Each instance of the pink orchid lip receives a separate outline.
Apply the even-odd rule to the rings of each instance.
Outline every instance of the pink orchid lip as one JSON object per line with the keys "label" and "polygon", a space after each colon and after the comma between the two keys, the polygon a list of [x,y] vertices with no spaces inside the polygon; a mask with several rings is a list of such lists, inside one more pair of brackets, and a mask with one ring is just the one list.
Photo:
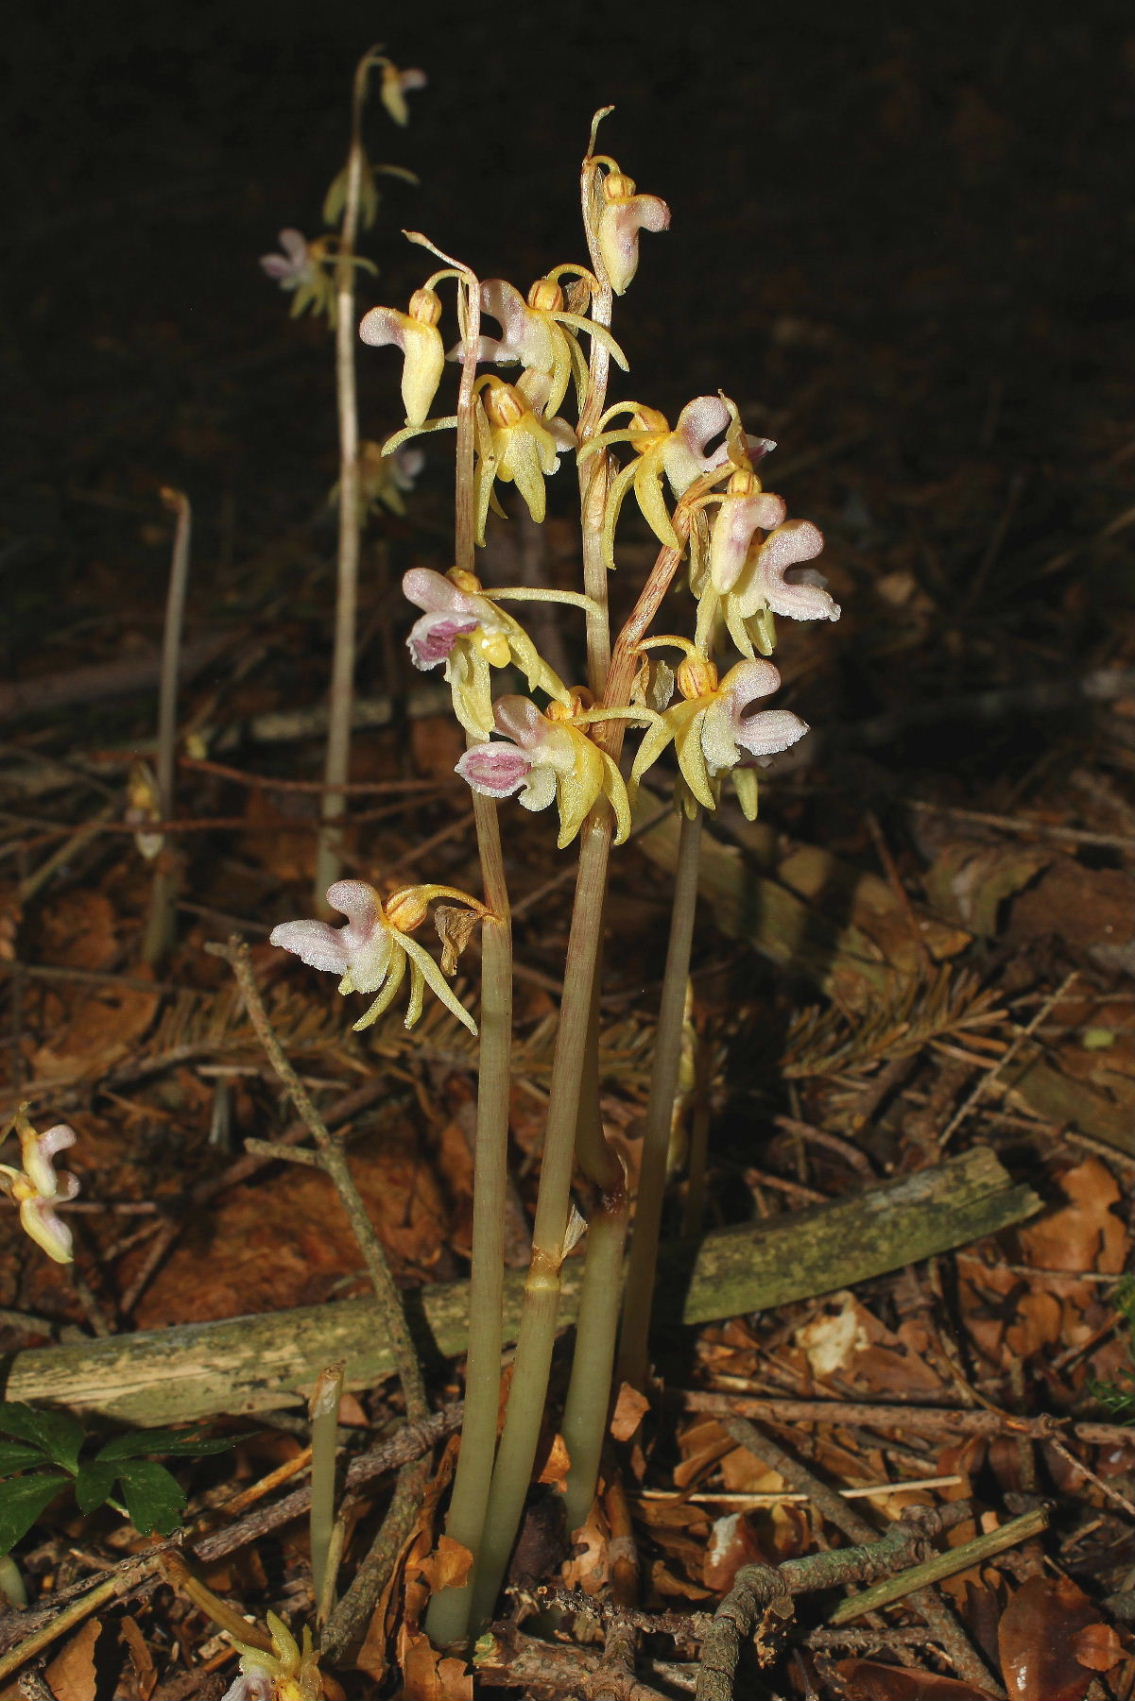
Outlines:
{"label": "pink orchid lip", "polygon": [[487,743],[470,747],[456,765],[456,771],[476,790],[489,796],[500,797],[510,796],[522,786],[533,768],[533,762],[523,751],[514,746],[501,743]]}
{"label": "pink orchid lip", "polygon": [[426,613],[413,626],[407,640],[413,665],[423,672],[447,660],[451,654],[458,637],[469,634],[477,629],[479,622],[474,616],[442,613]]}

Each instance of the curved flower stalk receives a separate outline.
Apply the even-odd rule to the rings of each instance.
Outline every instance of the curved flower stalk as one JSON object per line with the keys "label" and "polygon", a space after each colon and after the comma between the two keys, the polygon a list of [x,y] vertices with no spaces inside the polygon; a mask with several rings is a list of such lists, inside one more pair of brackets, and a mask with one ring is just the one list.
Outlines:
{"label": "curved flower stalk", "polygon": [[558,471],[560,455],[575,446],[576,438],[571,426],[561,418],[546,418],[536,410],[521,389],[489,374],[476,381],[480,405],[477,411],[477,461],[475,470],[476,542],[483,547],[489,507],[502,514],[493,497],[494,481],[516,484],[534,522],[541,525],[546,515],[546,479]]}
{"label": "curved flower stalk", "polygon": [[72,1173],[54,1171],[53,1160],[58,1152],[75,1144],[77,1136],[68,1125],[56,1124],[40,1136],[29,1120],[26,1106],[20,1106],[13,1123],[21,1148],[21,1169],[0,1164],[0,1187],[18,1204],[21,1227],[54,1262],[69,1263],[73,1258],[73,1237],[69,1226],[60,1219],[55,1207],[76,1197],[80,1183]]}
{"label": "curved flower stalk", "polygon": [[588,164],[594,173],[588,213],[594,245],[615,295],[623,295],[636,274],[639,262],[639,232],[644,229],[656,233],[668,230],[671,216],[667,203],[654,195],[638,194],[635,181],[623,173],[614,159],[606,155],[591,155]]}
{"label": "curved flower stalk", "polygon": [[756,788],[753,770],[739,767],[746,755],[760,761],[790,747],[808,732],[807,724],[789,710],[750,710],[753,703],[774,693],[780,686],[780,674],[771,662],[756,659],[739,662],[719,681],[717,667],[702,655],[691,651],[676,672],[680,698],[647,731],[636,754],[630,778],[632,791],[672,740],[675,744],[680,773],[693,798],[706,809],[716,809],[722,778],[731,773],[743,811],[750,820],[756,817]]}
{"label": "curved flower stalk", "polygon": [[[508,282],[497,279],[484,281],[480,287],[481,310],[500,322],[501,337],[480,336],[477,361],[495,364],[519,364],[525,369],[517,385],[540,412],[549,416],[557,415],[574,372],[578,405],[582,408],[586,397],[588,368],[576,337],[583,332],[600,342],[624,372],[629,368],[624,352],[607,328],[580,314],[568,311],[558,275],[570,270],[579,273],[591,292],[598,292],[598,282],[581,268],[564,266],[555,269],[532,285],[526,298]],[[464,344],[458,344],[448,355],[451,360],[464,358]]]}
{"label": "curved flower stalk", "polygon": [[[773,615],[800,620],[839,620],[841,609],[826,589],[821,574],[805,565],[823,551],[823,534],[809,521],[796,519],[778,524],[756,548],[750,545],[744,564],[732,586],[722,591],[708,582],[699,601],[697,643],[708,644],[721,619],[740,652],[752,660],[755,648],[765,655],[771,654],[775,635]],[[755,520],[754,533],[762,522]],[[772,517],[771,505],[765,512]]]}
{"label": "curved flower stalk", "polygon": [[372,346],[396,345],[404,355],[401,389],[407,425],[418,428],[425,423],[444,369],[445,350],[438,324],[442,311],[440,298],[429,284],[413,292],[407,314],[383,305],[369,309],[360,324],[359,333],[362,340]]}
{"label": "curved flower stalk", "polygon": [[[696,397],[681,410],[673,430],[660,411],[631,401],[615,404],[600,417],[598,434],[581,450],[580,461],[600,449],[624,441],[634,449],[636,458],[618,473],[610,486],[603,528],[605,563],[614,568],[613,535],[624,498],[632,486],[642,514],[661,543],[668,548],[679,547],[666,501],[666,485],[675,497],[681,497],[700,476],[736,468],[738,456],[744,455],[750,465],[774,447],[769,440],[746,435],[741,431],[735,405],[719,394]],[[631,417],[630,427],[608,431],[609,422],[627,412]],[[708,444],[724,431],[726,438],[711,453]]]}
{"label": "curved flower stalk", "polygon": [[[279,231],[278,238],[282,252],[260,256],[260,264],[265,273],[279,283],[283,290],[294,294],[291,310],[291,317],[300,316],[310,307],[315,315],[325,314],[331,326],[336,324],[336,268],[348,257],[338,254],[338,238],[329,233],[309,243],[301,232],[292,227]],[[348,262],[377,274],[377,266],[363,257],[351,255]]]}
{"label": "curved flower stalk", "polygon": [[[499,799],[519,792],[522,807],[536,812],[556,803],[561,821],[557,847],[564,848],[575,838],[588,814],[602,795],[608,800],[615,815],[615,843],[623,843],[630,833],[631,819],[625,784],[614,761],[582,730],[588,720],[587,711],[573,712],[554,702],[545,715],[527,698],[505,695],[495,705],[495,727],[510,743],[488,742],[471,746],[456,765],[456,770],[476,791]],[[645,718],[640,711],[627,711],[635,719]]]}
{"label": "curved flower stalk", "polygon": [[317,1701],[323,1694],[322,1678],[310,1628],[305,1625],[301,1647],[278,1615],[268,1611],[266,1620],[272,1644],[272,1653],[233,1641],[240,1655],[240,1670],[221,1701]]}
{"label": "curved flower stalk", "polygon": [[410,967],[410,994],[404,1026],[412,1029],[422,1014],[426,986],[475,1035],[476,1023],[448,986],[438,966],[422,946],[407,935],[426,918],[430,901],[445,897],[456,899],[482,918],[489,913],[474,897],[452,887],[434,884],[403,888],[384,902],[375,888],[363,881],[345,880],[334,883],[327,891],[327,905],[348,917],[346,926],[337,928],[318,920],[301,920],[276,925],[268,942],[293,953],[312,968],[341,975],[338,992],[345,996],[353,992],[379,994],[362,1017],[353,1024],[355,1032],[370,1027],[391,1005]]}
{"label": "curved flower stalk", "polygon": [[568,707],[572,701],[569,690],[539,654],[524,628],[493,599],[482,594],[481,582],[473,574],[454,567],[446,576],[428,568],[415,568],[405,574],[401,586],[407,599],[425,612],[409,631],[408,644],[413,665],[423,672],[444,662],[446,682],[451,686],[455,713],[464,729],[475,739],[486,740],[494,729],[490,669],[514,663],[524,673],[531,690],[539,689]]}

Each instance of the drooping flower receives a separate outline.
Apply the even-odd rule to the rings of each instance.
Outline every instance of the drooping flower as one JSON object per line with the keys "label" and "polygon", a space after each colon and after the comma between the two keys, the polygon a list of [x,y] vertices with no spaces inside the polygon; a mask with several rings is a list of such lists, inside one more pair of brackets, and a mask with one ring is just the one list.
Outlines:
{"label": "drooping flower", "polygon": [[[580,456],[581,461],[599,449],[625,441],[635,450],[635,458],[614,477],[609,491],[604,524],[604,557],[609,568],[614,566],[613,546],[614,532],[623,501],[632,485],[642,513],[661,543],[670,548],[679,547],[666,500],[666,487],[679,498],[701,477],[734,467],[742,455],[750,466],[775,446],[769,440],[746,435],[741,429],[735,405],[719,394],[694,397],[681,411],[673,430],[661,412],[634,402],[616,403],[601,416],[599,433],[588,441]],[[632,418],[628,428],[607,430],[608,422],[627,412]],[[727,435],[711,453],[707,445],[723,432]]]}
{"label": "drooping flower", "polygon": [[298,229],[287,228],[279,232],[278,239],[282,252],[260,256],[260,264],[265,273],[279,283],[283,290],[294,293],[290,315],[297,317],[310,307],[316,315],[323,313],[334,323],[335,311],[335,289],[333,273],[330,267],[333,257],[333,238],[321,237],[309,243]]}
{"label": "drooping flower", "polygon": [[723,776],[731,773],[743,810],[750,819],[756,816],[755,774],[740,766],[746,755],[760,762],[796,743],[808,730],[807,724],[788,710],[751,710],[751,705],[779,689],[780,673],[769,661],[755,659],[738,662],[720,681],[715,664],[696,652],[686,658],[676,672],[681,699],[668,708],[646,732],[636,754],[630,778],[632,790],[673,740],[681,775],[694,799],[706,809],[715,809]]}
{"label": "drooping flower", "polygon": [[[500,322],[501,337],[480,336],[477,361],[498,364],[519,364],[525,369],[519,385],[528,400],[545,416],[557,415],[574,370],[580,406],[585,398],[588,364],[573,333],[584,332],[602,342],[618,365],[627,371],[626,357],[607,328],[566,309],[564,294],[557,277],[551,274],[533,283],[526,299],[508,282],[494,278],[479,285],[481,310]],[[449,359],[463,358],[463,344],[450,351]]]}
{"label": "drooping flower", "polygon": [[454,568],[446,576],[428,568],[415,568],[405,574],[401,586],[407,599],[424,611],[409,633],[408,644],[413,665],[423,672],[444,662],[446,680],[452,689],[455,714],[463,727],[474,739],[488,739],[494,727],[490,669],[514,663],[523,671],[529,685],[568,705],[571,700],[568,689],[538,653],[530,637],[518,621],[490,597],[483,594],[481,583],[473,574]]}
{"label": "drooping flower", "polygon": [[327,904],[349,918],[345,927],[334,927],[319,920],[300,920],[276,925],[268,942],[293,953],[312,968],[341,975],[338,992],[345,996],[353,992],[379,994],[354,1026],[355,1032],[367,1028],[390,1007],[410,966],[410,996],[404,1025],[411,1029],[421,1016],[427,985],[455,1017],[476,1035],[476,1023],[449,987],[433,957],[407,934],[426,918],[429,902],[445,896],[464,904],[482,916],[487,913],[477,899],[455,888],[435,884],[403,888],[384,902],[375,888],[361,880],[342,880],[327,889]]}
{"label": "drooping flower", "polygon": [[477,410],[476,503],[477,542],[483,547],[488,513],[493,498],[493,482],[515,483],[534,521],[540,525],[546,516],[546,479],[558,470],[560,456],[575,445],[575,435],[570,425],[561,418],[546,418],[535,410],[522,390],[488,374],[476,382],[481,407]]}
{"label": "drooping flower", "polygon": [[611,163],[614,168],[607,172],[602,181],[602,203],[598,213],[596,239],[603,265],[615,295],[623,295],[633,279],[639,263],[638,240],[641,229],[657,233],[668,229],[671,215],[668,205],[658,197],[636,193],[635,181]]}
{"label": "drooping flower", "polygon": [[362,340],[372,346],[396,345],[404,355],[401,391],[408,426],[420,426],[425,422],[442,376],[445,360],[444,344],[438,325],[442,308],[437,292],[427,287],[415,291],[410,300],[408,314],[386,306],[371,308],[360,323],[359,334]]}
{"label": "drooping flower", "polygon": [[79,1182],[72,1173],[54,1171],[53,1160],[58,1152],[75,1144],[77,1136],[68,1125],[55,1125],[40,1135],[30,1122],[25,1105],[17,1111],[14,1124],[20,1143],[22,1169],[0,1164],[0,1185],[18,1205],[21,1227],[56,1263],[72,1262],[73,1237],[69,1227],[57,1214],[57,1206],[74,1198],[79,1190]]}
{"label": "drooping flower", "polygon": [[499,799],[519,792],[520,805],[533,812],[557,803],[560,820],[559,849],[571,843],[599,798],[605,796],[614,811],[616,826],[615,843],[623,843],[630,832],[630,814],[625,785],[614,761],[572,719],[571,710],[553,702],[546,714],[522,696],[504,696],[495,705],[495,727],[510,743],[488,742],[471,745],[455,768],[476,791]]}
{"label": "drooping flower", "polygon": [[698,642],[705,642],[708,629],[723,620],[731,638],[744,655],[752,659],[755,647],[763,654],[770,654],[774,642],[773,615],[800,620],[838,620],[841,609],[826,589],[821,574],[805,565],[821,553],[824,539],[818,528],[809,521],[796,519],[778,524],[756,548],[751,546],[741,570],[732,587],[720,593],[713,584],[706,587],[699,603]]}
{"label": "drooping flower", "polygon": [[[413,490],[425,463],[423,450],[407,446],[385,455],[381,444],[371,441],[360,443],[358,456],[360,520],[384,507],[399,515],[405,515],[404,495]],[[330,500],[336,500],[338,490],[337,485]]]}
{"label": "drooping flower", "polygon": [[409,111],[405,98],[405,93],[425,88],[429,82],[426,73],[418,68],[400,69],[388,59],[381,58],[376,61],[382,67],[382,80],[380,90],[380,97],[388,113],[395,123],[403,127],[409,122]]}
{"label": "drooping flower", "polygon": [[234,1642],[240,1655],[240,1670],[221,1701],[318,1701],[324,1691],[310,1627],[305,1626],[301,1647],[277,1615],[269,1611],[266,1620],[272,1643],[272,1652]]}

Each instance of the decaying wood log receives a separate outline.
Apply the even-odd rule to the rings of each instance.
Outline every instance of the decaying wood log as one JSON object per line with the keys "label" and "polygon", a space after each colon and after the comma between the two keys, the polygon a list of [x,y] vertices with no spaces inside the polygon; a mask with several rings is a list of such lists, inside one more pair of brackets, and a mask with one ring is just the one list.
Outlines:
{"label": "decaying wood log", "polygon": [[[956,1248],[1032,1216],[1042,1205],[1029,1187],[1014,1184],[991,1149],[977,1147],[945,1163],[865,1190],[851,1197],[767,1222],[716,1230],[694,1243],[669,1247],[659,1283],[658,1320],[661,1325],[694,1325],[761,1310],[852,1285],[929,1256]],[[358,1300],[17,1352],[3,1366],[5,1399],[52,1402],[143,1426],[299,1404],[327,1362],[344,1358],[350,1387],[368,1387],[394,1371],[393,1358],[378,1331],[373,1301]],[[420,1290],[407,1298],[411,1327],[426,1360],[461,1354],[467,1330],[467,1286],[460,1283]],[[505,1293],[506,1340],[515,1340],[524,1274],[509,1272]],[[582,1260],[572,1260],[566,1271],[560,1317],[565,1326],[574,1318]]]}

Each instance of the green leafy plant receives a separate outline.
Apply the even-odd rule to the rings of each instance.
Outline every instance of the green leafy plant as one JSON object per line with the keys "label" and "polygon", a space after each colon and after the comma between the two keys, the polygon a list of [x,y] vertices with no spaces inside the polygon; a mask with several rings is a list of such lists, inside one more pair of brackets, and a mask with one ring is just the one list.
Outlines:
{"label": "green leafy plant", "polygon": [[194,1430],[156,1429],[126,1433],[96,1444],[76,1417],[62,1411],[39,1409],[21,1402],[0,1402],[0,1554],[8,1553],[61,1491],[71,1487],[79,1511],[86,1515],[105,1503],[131,1520],[140,1533],[170,1534],[181,1523],[187,1494],[169,1470],[152,1456],[197,1457],[223,1452],[233,1444],[228,1438],[206,1437]]}

